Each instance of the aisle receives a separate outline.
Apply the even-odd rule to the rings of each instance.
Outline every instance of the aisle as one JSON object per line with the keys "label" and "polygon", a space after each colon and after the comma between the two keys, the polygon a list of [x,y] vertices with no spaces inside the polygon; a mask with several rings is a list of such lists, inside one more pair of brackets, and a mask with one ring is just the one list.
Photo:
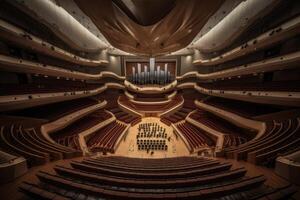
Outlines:
{"label": "aisle", "polygon": [[[134,126],[130,128],[127,136],[126,139],[121,142],[119,146],[116,150],[115,155],[120,156],[124,156],[142,158],[163,158],[167,157],[186,156],[190,155],[190,154],[187,148],[184,143],[180,138],[176,138],[174,134],[173,133],[173,128],[168,126],[161,122],[160,122],[159,118],[153,117],[145,117],[147,118],[142,118],[142,121]],[[146,151],[147,150],[138,150],[137,142],[137,138],[136,138],[138,131],[138,126],[142,123],[157,123],[161,126],[165,128],[166,128],[167,138],[170,137],[170,141],[166,140],[167,146],[168,144],[168,149],[167,151],[161,150],[154,150],[152,156],[151,153]]]}

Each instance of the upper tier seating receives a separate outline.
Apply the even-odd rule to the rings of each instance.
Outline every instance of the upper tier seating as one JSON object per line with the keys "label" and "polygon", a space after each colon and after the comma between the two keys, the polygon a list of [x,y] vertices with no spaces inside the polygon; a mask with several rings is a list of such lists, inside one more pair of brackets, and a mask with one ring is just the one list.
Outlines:
{"label": "upper tier seating", "polygon": [[78,139],[78,135],[82,132],[89,129],[106,120],[112,117],[112,115],[107,112],[103,110],[98,110],[72,123],[72,124],[68,126],[63,129],[51,134],[52,139],[53,139],[59,144],[73,148],[80,151],[80,147]]}
{"label": "upper tier seating", "polygon": [[66,92],[79,91],[83,91],[90,90],[98,88],[102,86],[101,84],[85,84],[81,83],[81,84],[76,83],[72,85],[72,81],[71,80],[68,84],[60,82],[56,84],[55,83],[47,84],[40,84],[36,83],[28,84],[1,84],[0,90],[0,94],[3,95],[13,95],[28,94],[49,93]]}
{"label": "upper tier seating", "polygon": [[263,136],[258,139],[250,141],[237,147],[234,147],[225,149],[225,154],[227,158],[243,159],[255,164],[264,165],[273,167],[277,156],[286,152],[293,152],[299,150],[300,140],[300,121],[297,117],[297,119],[290,119],[282,121],[275,121],[272,123],[268,123],[268,128],[266,132]]}
{"label": "upper tier seating", "polygon": [[86,142],[87,140],[87,145],[91,151],[97,152],[98,151],[109,152],[114,153],[115,149],[115,146],[122,133],[125,131],[126,127],[125,125],[118,122],[113,122],[108,125],[95,132],[88,136],[87,137]]}
{"label": "upper tier seating", "polygon": [[[292,194],[296,192],[295,188],[287,184],[277,188],[268,187],[263,184],[265,180],[264,176],[258,175],[253,177],[245,176],[247,171],[243,168],[231,169],[231,164],[208,159],[192,157],[183,157],[159,159],[144,159],[120,157],[115,156],[113,157],[104,157],[96,159],[87,159],[81,162],[71,161],[71,167],[57,166],[54,167],[55,172],[47,172],[41,171],[36,174],[41,183],[37,184],[25,182],[20,186],[20,190],[32,197],[39,198],[44,198],[51,197],[56,199],[75,198],[97,199],[101,198],[110,199],[209,199],[251,199],[266,198],[278,193],[283,193],[283,197],[289,198]],[[271,198],[275,200],[280,198]]]}
{"label": "upper tier seating", "polygon": [[167,100],[166,95],[167,94],[150,94],[152,95],[146,94],[136,94],[134,95],[134,99],[135,101],[150,102],[165,101]]}
{"label": "upper tier seating", "polygon": [[181,109],[170,115],[161,117],[160,120],[162,122],[169,126],[172,124],[170,123],[176,123],[180,121],[185,119],[188,114],[192,111],[193,111],[193,109],[183,106]]}
{"label": "upper tier seating", "polygon": [[235,82],[229,81],[230,82],[222,81],[218,81],[220,82],[210,83],[202,83],[198,86],[203,87],[207,89],[216,90],[223,90],[244,91],[282,91],[299,92],[300,90],[300,82],[298,81],[282,81],[262,82],[252,82],[246,83],[248,82],[243,82],[243,84],[239,84],[239,82]]}
{"label": "upper tier seating", "polygon": [[201,147],[214,146],[216,141],[215,140],[210,134],[206,132],[191,124],[186,122],[184,122],[176,124],[176,126],[181,133],[187,140],[190,145],[194,150],[199,148]]}
{"label": "upper tier seating", "polygon": [[[12,155],[16,155],[25,157],[29,166],[44,164],[52,160],[56,160],[64,158],[69,158],[77,156],[82,155],[82,153],[70,148],[65,147],[57,144],[51,143],[43,137],[43,135],[37,130],[39,129],[34,129],[35,126],[39,127],[39,125],[33,123],[29,120],[24,121],[12,120],[9,124],[9,120],[2,118],[0,137],[1,137],[0,143],[0,147]],[[28,127],[32,126],[32,128],[24,128],[24,126]]]}
{"label": "upper tier seating", "polygon": [[79,99],[68,101],[61,102],[30,108],[12,112],[8,113],[12,115],[31,117],[33,118],[46,119],[52,121],[67,115],[69,114],[80,110],[96,104],[98,103],[98,101],[93,99],[87,98],[83,98]]}
{"label": "upper tier seating", "polygon": [[184,101],[182,108],[174,113],[170,115],[161,117],[160,121],[170,126],[172,122],[173,123],[176,123],[180,121],[185,119],[188,114],[192,111],[196,109],[194,102],[195,99],[199,98],[199,95],[191,94],[188,95],[183,93]]}
{"label": "upper tier seating", "polygon": [[190,117],[195,120],[215,130],[223,133],[226,134],[225,141],[223,147],[227,147],[232,145],[236,146],[246,142],[247,140],[251,138],[251,134],[246,130],[238,127],[229,122],[217,116],[203,110],[197,109],[197,111],[191,114]]}
{"label": "upper tier seating", "polygon": [[282,108],[270,105],[266,105],[253,103],[241,101],[229,99],[212,97],[204,101],[207,104],[236,114],[244,117],[249,118],[270,113],[278,112],[284,109]]}
{"label": "upper tier seating", "polygon": [[177,105],[181,102],[183,101],[182,97],[178,95],[174,97],[171,101],[165,104],[155,105],[144,105],[136,104],[132,102],[129,101],[126,96],[122,95],[119,99],[120,103],[121,103],[127,107],[133,109],[133,110],[149,112],[162,112],[172,108]]}
{"label": "upper tier seating", "polygon": [[98,98],[96,99],[105,100],[107,101],[106,109],[113,113],[117,119],[125,123],[131,124],[132,126],[140,122],[142,117],[128,113],[119,108],[118,102],[117,101],[120,94],[118,93],[110,93],[104,92],[96,97]]}
{"label": "upper tier seating", "polygon": [[118,107],[114,107],[116,108],[110,109],[110,110],[115,116],[117,119],[125,123],[131,124],[133,126],[141,121],[141,117],[132,115],[128,113],[125,112]]}

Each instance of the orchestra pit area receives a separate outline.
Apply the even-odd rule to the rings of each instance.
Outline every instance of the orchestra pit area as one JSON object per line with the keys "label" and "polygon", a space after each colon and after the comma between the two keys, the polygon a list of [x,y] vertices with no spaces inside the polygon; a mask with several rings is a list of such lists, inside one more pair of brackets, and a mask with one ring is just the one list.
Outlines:
{"label": "orchestra pit area", "polygon": [[0,199],[7,200],[172,200],[300,200],[300,0],[103,0],[99,1],[73,0],[0,0]]}

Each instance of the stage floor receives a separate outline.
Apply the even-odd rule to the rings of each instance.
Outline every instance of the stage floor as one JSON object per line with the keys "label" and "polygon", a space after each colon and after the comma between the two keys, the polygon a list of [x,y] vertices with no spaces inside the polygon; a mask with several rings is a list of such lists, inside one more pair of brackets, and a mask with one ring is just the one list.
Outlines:
{"label": "stage floor", "polygon": [[[190,154],[186,146],[179,136],[177,139],[176,137],[173,133],[173,128],[161,122],[159,118],[155,117],[144,117],[146,118],[142,118],[142,121],[129,129],[126,137],[125,140],[122,140],[114,155],[119,156],[123,156],[141,158],[161,158],[170,157],[185,156],[189,156]],[[138,126],[142,123],[157,123],[161,126],[165,128],[166,128],[167,138],[170,137],[170,141],[169,142],[166,138],[166,144],[168,145],[168,149],[167,151],[161,150],[154,150],[152,155],[145,150],[138,150],[137,142]]]}

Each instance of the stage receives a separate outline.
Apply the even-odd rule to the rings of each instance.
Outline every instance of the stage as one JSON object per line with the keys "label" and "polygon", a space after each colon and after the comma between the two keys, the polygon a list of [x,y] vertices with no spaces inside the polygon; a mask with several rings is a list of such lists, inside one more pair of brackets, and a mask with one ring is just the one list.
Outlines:
{"label": "stage", "polygon": [[[185,156],[189,156],[190,154],[186,146],[180,137],[176,137],[171,126],[168,126],[160,121],[159,118],[153,117],[144,117],[146,118],[142,118],[142,121],[129,129],[126,137],[125,140],[122,140],[115,153],[116,156],[123,156],[141,158],[161,158],[170,157]],[[143,150],[138,150],[137,139],[138,130],[139,124],[143,124],[145,123],[156,123],[160,126],[166,129],[165,133],[167,134],[166,140],[166,144],[169,148],[166,150],[155,150],[151,151]],[[147,139],[152,140],[156,140],[155,136]]]}

